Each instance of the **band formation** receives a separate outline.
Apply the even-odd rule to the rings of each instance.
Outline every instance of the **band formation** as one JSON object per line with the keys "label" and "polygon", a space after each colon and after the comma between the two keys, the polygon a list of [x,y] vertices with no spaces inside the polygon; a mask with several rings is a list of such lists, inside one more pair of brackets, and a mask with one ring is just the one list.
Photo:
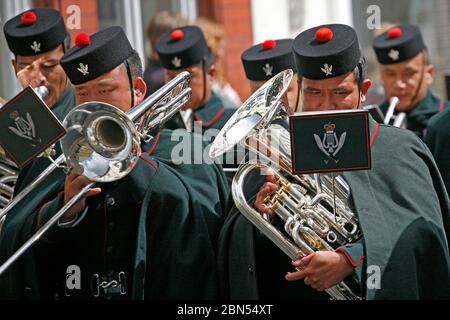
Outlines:
{"label": "band formation", "polygon": [[[292,39],[270,39],[246,49],[241,56],[242,66],[253,94],[244,104],[216,88],[217,57],[200,27],[181,23],[159,35],[152,46],[158,58],[150,61],[155,74],[144,74],[141,59],[121,27],[113,26],[90,35],[81,32],[72,40],[58,10],[36,7],[4,22],[3,34],[14,58],[11,64],[24,91],[0,109],[2,160],[0,240],[0,299],[351,299],[450,299],[450,200],[450,104],[430,91],[434,71],[419,26],[395,25],[376,37],[372,43],[384,84],[385,102],[379,105],[367,105],[367,93],[372,84],[355,29],[345,24],[326,24],[305,30]],[[26,98],[44,106],[43,118],[18,100]],[[43,138],[52,134],[53,125],[64,132],[55,142],[44,145]],[[15,159],[26,148],[30,153],[21,166]],[[37,157],[29,150],[42,144]]]}

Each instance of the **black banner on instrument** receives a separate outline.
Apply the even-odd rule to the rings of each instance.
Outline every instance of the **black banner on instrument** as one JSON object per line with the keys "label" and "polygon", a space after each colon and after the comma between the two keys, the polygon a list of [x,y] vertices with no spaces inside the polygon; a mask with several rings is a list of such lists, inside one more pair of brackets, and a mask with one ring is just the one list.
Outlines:
{"label": "black banner on instrument", "polygon": [[2,128],[2,133],[0,136],[0,144],[5,150],[9,158],[16,163],[19,167],[23,167],[33,159],[62,137],[66,132],[62,125],[42,100],[31,87],[28,87],[4,105],[0,110],[0,128]]}
{"label": "black banner on instrument", "polygon": [[368,111],[364,110],[347,110],[343,111],[309,112],[296,114],[290,117],[291,145],[293,173],[298,174],[360,170],[366,170],[371,168],[370,135],[368,121]]}

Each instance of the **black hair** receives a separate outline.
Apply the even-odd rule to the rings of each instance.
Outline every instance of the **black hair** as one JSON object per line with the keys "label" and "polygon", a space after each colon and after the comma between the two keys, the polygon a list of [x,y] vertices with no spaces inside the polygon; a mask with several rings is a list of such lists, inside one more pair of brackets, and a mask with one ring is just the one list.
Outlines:
{"label": "black hair", "polygon": [[70,49],[71,43],[71,39],[70,34],[67,34],[67,35],[64,40],[62,44],[63,46],[63,52],[65,53]]}
{"label": "black hair", "polygon": [[126,63],[128,64],[131,78],[133,79],[137,77],[142,77],[143,79],[143,70],[142,61],[137,51],[133,50],[130,56],[126,59]]}
{"label": "black hair", "polygon": [[204,59],[203,60],[204,65],[207,71],[214,63],[214,55],[213,53],[209,48],[208,53]]}
{"label": "black hair", "polygon": [[133,80],[139,77],[143,78],[143,69],[142,62],[139,55],[137,51],[133,49],[132,53],[124,60],[124,64],[127,72],[131,94],[131,108],[134,107],[134,82]]}
{"label": "black hair", "polygon": [[361,56],[361,57],[358,63],[353,72],[359,88],[360,89],[364,80],[367,79],[367,65],[366,60],[364,56]]}

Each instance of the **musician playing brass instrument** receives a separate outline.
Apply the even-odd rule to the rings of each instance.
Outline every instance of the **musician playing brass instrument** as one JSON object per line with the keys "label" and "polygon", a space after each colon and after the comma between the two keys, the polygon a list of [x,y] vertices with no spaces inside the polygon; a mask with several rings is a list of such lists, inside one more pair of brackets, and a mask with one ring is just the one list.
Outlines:
{"label": "musician playing brass instrument", "polygon": [[[291,69],[295,72],[295,63],[292,51],[292,39],[279,39],[275,40],[267,40],[251,47],[247,49],[242,53],[241,58],[246,76],[249,82],[252,94],[255,91],[268,80],[280,72],[287,69]],[[298,77],[295,73],[289,86],[287,94],[287,112],[292,114],[301,110],[299,104]]]}
{"label": "musician playing brass instrument", "polygon": [[[67,77],[59,63],[64,54],[70,48],[70,37],[66,29],[63,17],[57,10],[46,8],[36,8],[21,13],[6,22],[3,29],[6,40],[10,50],[14,55],[14,59],[11,61],[18,80],[23,88],[30,86],[34,88],[44,86],[48,93],[44,99],[46,104],[60,121],[75,105],[75,97]],[[36,159],[20,170],[14,190],[14,197],[28,185],[46,168],[52,163],[48,159],[41,157]],[[54,152],[56,156],[62,152],[57,144]],[[48,179],[58,179],[58,172]],[[64,177],[60,174],[59,178]]]}
{"label": "musician playing brass instrument", "polygon": [[36,8],[22,13],[7,21],[4,26],[3,30],[10,50],[14,55],[14,59],[11,61],[18,79],[23,88],[30,86],[36,88],[40,86],[45,86],[48,90],[48,95],[43,99],[47,105],[61,121],[67,113],[74,105],[74,96],[67,77],[60,65],[59,61],[70,46],[70,37],[66,29],[62,15],[57,10],[46,8]]}
{"label": "musician playing brass instrument", "polygon": [[166,81],[172,79],[181,72],[187,71],[193,76],[190,85],[192,92],[192,98],[183,110],[191,110],[184,115],[185,119],[185,125],[179,126],[175,123],[171,124],[171,128],[175,129],[184,127],[191,131],[195,122],[203,132],[211,129],[221,129],[234,112],[235,108],[228,102],[226,106],[220,97],[212,91],[212,81],[216,73],[214,62],[214,56],[206,41],[202,30],[196,26],[184,26],[169,31],[162,34],[156,44],[155,50],[158,54],[161,63],[165,70]]}
{"label": "musician playing brass instrument", "polygon": [[383,113],[387,113],[390,100],[394,96],[398,97],[399,102],[396,108],[396,113],[406,113],[406,127],[414,132],[421,138],[423,138],[429,119],[434,115],[441,112],[450,105],[449,103],[439,98],[433,94],[430,88],[433,82],[434,72],[434,67],[430,61],[430,54],[427,49],[419,27],[414,25],[399,25],[388,30],[375,38],[372,44],[374,50],[376,54],[383,83],[386,95],[386,102],[380,106]]}
{"label": "musician playing brass instrument", "polygon": [[[169,156],[174,145],[168,133],[151,132],[152,139],[147,143],[142,143],[143,154],[138,155],[137,164],[127,176],[118,181],[101,184],[93,188],[69,211],[26,253],[0,277],[0,298],[71,299],[184,299],[216,298],[217,294],[215,248],[228,189],[223,171],[217,165],[172,165]],[[120,27],[111,27],[89,37],[83,33],[77,36],[76,45],[62,58],[61,63],[75,89],[77,103],[96,101],[112,104],[127,112],[136,110],[144,99],[146,89],[140,59]],[[85,186],[91,182],[85,177],[72,172],[55,185],[45,183],[39,187],[41,193],[55,196],[50,202],[40,204],[38,208],[26,208],[8,215],[0,240],[0,264],[13,253],[22,242],[47,222]],[[73,270],[79,270],[81,276],[79,285],[66,279]],[[84,103],[73,110],[72,114],[83,108]],[[73,148],[80,148],[75,142]]]}
{"label": "musician playing brass instrument", "polygon": [[[271,252],[274,248],[261,243],[261,237],[246,218],[235,212],[229,215],[221,233],[219,264],[221,268],[221,286],[224,297],[243,299],[254,298],[275,298],[306,299],[321,298],[316,291],[324,291],[351,277],[357,278],[362,299],[400,299],[449,298],[450,266],[448,237],[450,229],[449,202],[441,178],[428,150],[416,136],[407,131],[377,123],[370,118],[372,169],[367,171],[345,172],[341,176],[349,186],[350,194],[348,200],[349,206],[357,215],[363,237],[358,242],[340,246],[336,251],[317,251],[285,264],[286,279],[293,282],[280,282],[282,276]],[[354,109],[360,106],[371,83],[365,76],[365,68],[356,33],[350,26],[332,24],[313,28],[305,31],[295,38],[293,46],[300,80],[300,96],[303,111]],[[270,216],[273,224],[280,226],[279,218],[274,214],[275,209],[264,200],[280,188],[274,176],[269,175],[267,181],[250,203],[262,213]]]}

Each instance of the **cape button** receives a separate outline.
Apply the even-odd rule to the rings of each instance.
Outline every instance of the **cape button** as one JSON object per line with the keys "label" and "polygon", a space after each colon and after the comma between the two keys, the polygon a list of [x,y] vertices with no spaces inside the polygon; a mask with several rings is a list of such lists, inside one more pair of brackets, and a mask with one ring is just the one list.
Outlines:
{"label": "cape button", "polygon": [[108,197],[106,201],[106,204],[109,206],[114,206],[115,204],[115,199],[112,197]]}

